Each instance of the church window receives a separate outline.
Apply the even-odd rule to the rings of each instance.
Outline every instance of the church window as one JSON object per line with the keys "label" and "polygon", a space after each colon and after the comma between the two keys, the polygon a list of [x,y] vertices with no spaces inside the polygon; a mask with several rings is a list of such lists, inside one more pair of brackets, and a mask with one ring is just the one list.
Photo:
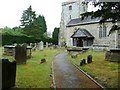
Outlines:
{"label": "church window", "polygon": [[102,26],[100,26],[99,29],[99,36],[101,39],[102,35]]}
{"label": "church window", "polygon": [[72,6],[69,6],[69,10],[72,10]]}
{"label": "church window", "polygon": [[103,26],[103,37],[106,37],[107,33],[107,29],[106,26]]}

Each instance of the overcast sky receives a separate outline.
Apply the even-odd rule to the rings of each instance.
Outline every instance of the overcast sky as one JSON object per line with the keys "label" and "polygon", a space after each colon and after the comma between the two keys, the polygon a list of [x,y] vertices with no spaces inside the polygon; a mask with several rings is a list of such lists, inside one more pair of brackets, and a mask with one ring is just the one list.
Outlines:
{"label": "overcast sky", "polygon": [[27,9],[31,4],[33,11],[36,11],[37,16],[38,15],[40,14],[44,16],[47,24],[48,31],[53,31],[54,27],[59,27],[59,25],[61,18],[61,12],[62,10],[61,3],[67,0],[0,0],[0,28],[2,28],[6,26],[11,27],[11,28],[17,26],[19,26],[21,24],[20,21],[23,11]]}
{"label": "overcast sky", "polygon": [[61,3],[66,1],[68,0],[0,0],[0,28],[5,28],[3,27],[7,26],[11,28],[17,26],[19,26],[21,24],[20,21],[23,11],[27,9],[31,4],[33,11],[36,11],[37,16],[38,15],[40,14],[44,16],[46,21],[48,30],[46,31],[51,32],[52,32],[54,28],[54,27],[58,27],[60,26],[61,14],[62,8]]}

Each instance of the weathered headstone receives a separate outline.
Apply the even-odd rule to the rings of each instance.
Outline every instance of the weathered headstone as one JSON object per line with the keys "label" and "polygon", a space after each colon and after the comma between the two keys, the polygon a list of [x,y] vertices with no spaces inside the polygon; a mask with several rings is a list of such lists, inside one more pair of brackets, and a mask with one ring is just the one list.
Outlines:
{"label": "weathered headstone", "polygon": [[105,55],[105,60],[110,60],[111,58],[111,52],[109,51],[107,51]]}
{"label": "weathered headstone", "polygon": [[4,48],[4,54],[7,55],[14,56],[15,52],[15,46],[11,45],[5,45]]}
{"label": "weathered headstone", "polygon": [[26,63],[27,55],[26,47],[27,47],[24,43],[24,45],[20,46],[22,45],[17,45],[15,48],[15,59],[18,65],[19,64],[25,64]]}
{"label": "weathered headstone", "polygon": [[73,54],[72,53],[71,58],[77,58],[77,54]]}
{"label": "weathered headstone", "polygon": [[14,46],[18,45],[16,44],[18,43],[14,43]]}
{"label": "weathered headstone", "polygon": [[84,59],[83,58],[80,62],[80,66],[82,66],[86,64],[86,60]]}
{"label": "weathered headstone", "polygon": [[36,43],[32,44],[32,50],[35,51],[36,49]]}
{"label": "weathered headstone", "polygon": [[40,50],[43,50],[43,41],[41,41],[40,44]]}
{"label": "weathered headstone", "polygon": [[91,63],[92,61],[92,55],[88,55],[87,59],[87,63]]}
{"label": "weathered headstone", "polygon": [[46,48],[48,48],[48,42],[46,42]]}
{"label": "weathered headstone", "polygon": [[114,48],[110,49],[110,51],[107,51],[105,55],[105,60],[109,61],[116,62],[120,63],[120,48]]}
{"label": "weathered headstone", "polygon": [[32,44],[33,43],[30,43],[30,47],[33,47]]}
{"label": "weathered headstone", "polygon": [[27,46],[27,59],[30,59],[32,55],[32,47],[31,46]]}
{"label": "weathered headstone", "polygon": [[10,63],[8,59],[2,59],[2,89],[5,89],[15,86],[16,70],[16,61],[11,62]]}
{"label": "weathered headstone", "polygon": [[45,58],[41,59],[41,63],[40,61],[41,64],[46,62],[46,59]]}
{"label": "weathered headstone", "polygon": [[37,50],[40,50],[40,43],[37,43],[36,46]]}

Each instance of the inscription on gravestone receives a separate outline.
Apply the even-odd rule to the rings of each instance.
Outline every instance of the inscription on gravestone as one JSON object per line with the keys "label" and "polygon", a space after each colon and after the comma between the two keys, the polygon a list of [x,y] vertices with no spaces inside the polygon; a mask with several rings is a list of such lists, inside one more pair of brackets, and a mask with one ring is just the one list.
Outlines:
{"label": "inscription on gravestone", "polygon": [[26,49],[26,45],[24,44],[25,45],[20,46],[22,45],[17,45],[15,48],[15,61],[16,59],[17,64],[25,64],[26,62],[27,56]]}

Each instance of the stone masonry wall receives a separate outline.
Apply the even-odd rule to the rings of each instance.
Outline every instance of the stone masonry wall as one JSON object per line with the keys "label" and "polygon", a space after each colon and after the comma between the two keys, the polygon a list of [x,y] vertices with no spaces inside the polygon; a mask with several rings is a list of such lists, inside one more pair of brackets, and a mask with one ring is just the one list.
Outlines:
{"label": "stone masonry wall", "polygon": [[[71,19],[79,18],[80,18],[80,14],[87,11],[87,5],[82,5],[82,0],[68,0],[67,2],[63,2],[62,4],[62,8],[61,19],[60,26],[59,41],[59,46],[62,42],[66,41],[67,35],[66,37],[67,34],[66,29],[67,31],[66,26]],[[69,6],[72,6],[72,10],[69,10]],[[71,18],[70,17],[71,15]]]}
{"label": "stone masonry wall", "polygon": [[[105,46],[105,44],[110,46],[111,47],[115,47],[115,37],[116,39],[115,35],[105,37],[99,38],[99,30],[100,24],[99,23],[93,24],[81,25],[77,26],[67,27],[67,33],[66,31],[67,35],[66,34],[67,38],[66,36],[67,46],[73,46],[73,42],[71,37],[78,28],[82,28],[87,30],[95,37],[94,42],[94,44],[104,44]],[[105,22],[107,23],[103,24],[107,26],[107,35],[108,35],[110,30],[112,26],[112,23],[110,22]]]}

